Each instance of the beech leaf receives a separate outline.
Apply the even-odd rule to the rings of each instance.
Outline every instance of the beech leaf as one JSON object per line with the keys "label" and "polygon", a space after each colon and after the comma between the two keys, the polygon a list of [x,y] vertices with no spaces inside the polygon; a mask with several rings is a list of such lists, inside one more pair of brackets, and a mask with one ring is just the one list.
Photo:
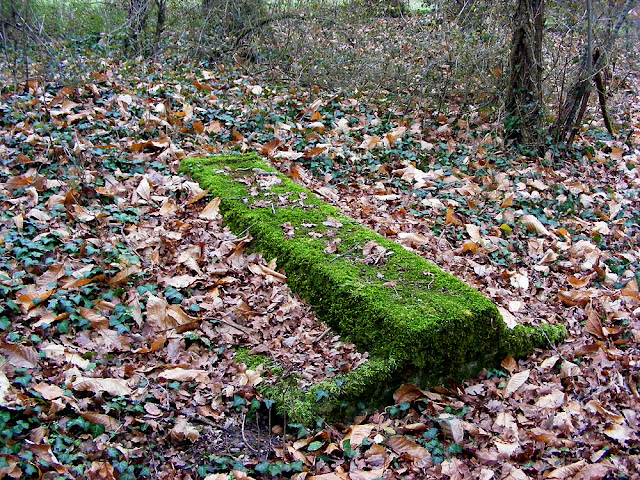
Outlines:
{"label": "beech leaf", "polygon": [[503,394],[503,398],[507,398],[514,393],[526,383],[528,379],[530,374],[530,370],[525,370],[511,376],[506,386]]}

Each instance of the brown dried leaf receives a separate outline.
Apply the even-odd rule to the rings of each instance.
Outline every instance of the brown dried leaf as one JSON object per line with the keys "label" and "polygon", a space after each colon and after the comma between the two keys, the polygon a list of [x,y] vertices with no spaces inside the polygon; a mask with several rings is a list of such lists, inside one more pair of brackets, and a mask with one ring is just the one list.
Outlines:
{"label": "brown dried leaf", "polygon": [[622,415],[617,414],[606,409],[599,401],[595,400],[590,400],[586,406],[590,411],[594,412],[598,412],[607,418],[607,420],[614,421],[612,422],[620,424],[624,423],[625,419]]}
{"label": "brown dried leaf", "polygon": [[206,381],[208,377],[208,372],[204,370],[190,369],[184,369],[180,367],[166,370],[158,374],[158,379],[162,380],[171,381],[190,382],[197,381],[202,383]]}
{"label": "brown dried leaf", "polygon": [[65,275],[65,271],[66,269],[64,263],[58,263],[53,265],[42,275],[36,278],[36,285],[47,288],[51,288],[57,285],[57,281]]}
{"label": "brown dried leaf", "polygon": [[38,364],[39,360],[39,356],[37,352],[34,348],[22,345],[10,344],[11,343],[0,342],[0,351],[11,365],[18,368],[34,369]]}
{"label": "brown dried leaf", "polygon": [[574,478],[574,480],[600,480],[606,476],[612,469],[613,467],[609,465],[601,464],[591,464],[584,467]]}
{"label": "brown dried leaf", "polygon": [[387,445],[399,455],[408,455],[412,461],[415,467],[420,468],[432,467],[433,463],[431,455],[427,449],[423,447],[403,436],[396,435],[387,439]]}
{"label": "brown dried leaf", "polygon": [[452,439],[455,443],[460,444],[464,441],[464,428],[463,423],[461,419],[453,415],[449,414],[441,414],[437,421],[442,430],[445,437]]}
{"label": "brown dried leaf", "polygon": [[115,396],[127,396],[131,395],[132,391],[127,385],[125,380],[113,378],[95,378],[78,376],[71,385],[71,388],[76,391],[82,391],[105,392]]}
{"label": "brown dried leaf", "polygon": [[394,401],[396,404],[405,403],[410,403],[417,399],[425,396],[425,392],[416,385],[409,384],[405,384],[396,391],[393,396]]}
{"label": "brown dried leaf", "polygon": [[19,294],[16,300],[17,302],[25,313],[32,309],[37,305],[39,305],[50,297],[55,291],[55,288],[50,290],[41,290]]}
{"label": "brown dried leaf", "polygon": [[595,311],[591,305],[587,305],[585,309],[587,315],[587,319],[585,327],[586,331],[591,334],[602,340],[606,340],[606,336],[601,322],[600,315]]}
{"label": "brown dried leaf", "polygon": [[525,384],[528,379],[531,371],[527,369],[511,376],[506,386],[503,394],[503,398],[507,398]]}
{"label": "brown dried leaf", "polygon": [[544,478],[551,480],[563,480],[573,476],[581,470],[586,465],[586,461],[584,459],[577,462],[567,465],[561,467],[556,469],[549,473],[550,474]]}
{"label": "brown dried leaf", "polygon": [[513,357],[514,356],[509,356],[501,362],[501,366],[506,370],[512,375],[515,370],[516,370],[518,366],[517,363]]}
{"label": "brown dried leaf", "polygon": [[181,416],[177,418],[174,427],[170,431],[170,435],[171,439],[177,442],[182,442],[186,440],[194,442],[199,438],[199,432],[193,425],[189,424],[186,418]]}
{"label": "brown dried leaf", "polygon": [[32,388],[37,392],[46,400],[53,400],[64,396],[65,390],[56,385],[43,383],[38,383]]}
{"label": "brown dried leaf", "polygon": [[460,219],[455,213],[454,209],[450,208],[449,208],[446,213],[446,224],[448,225],[450,224],[455,226],[459,226],[463,225],[463,223]]}
{"label": "brown dried leaf", "polygon": [[141,266],[137,265],[124,265],[122,270],[111,279],[109,283],[113,286],[116,286],[126,282],[130,277],[137,274],[142,272]]}
{"label": "brown dried leaf", "polygon": [[620,443],[628,442],[633,436],[634,430],[629,427],[625,424],[614,424],[605,429],[604,434]]}
{"label": "brown dried leaf", "polygon": [[106,462],[102,462],[94,461],[91,465],[87,472],[87,478],[90,480],[118,480],[118,475],[114,468],[110,463]]}
{"label": "brown dried leaf", "polygon": [[136,190],[137,195],[148,202],[152,201],[151,200],[151,189],[150,184],[147,178],[143,177]]}
{"label": "brown dried leaf", "polygon": [[356,469],[349,471],[349,480],[375,480],[383,477],[385,469],[380,467],[379,469],[370,470]]}
{"label": "brown dried leaf", "polygon": [[117,431],[121,428],[121,423],[116,419],[108,415],[91,412],[80,413],[82,417],[91,423],[98,425],[104,426],[106,430],[112,432]]}
{"label": "brown dried leaf", "polygon": [[519,221],[524,224],[528,231],[533,233],[537,233],[543,235],[550,236],[551,234],[541,222],[538,218],[533,215],[524,215],[518,219]]}
{"label": "brown dried leaf", "polygon": [[370,424],[366,424],[362,425],[354,425],[343,439],[343,444],[345,440],[350,440],[350,445],[353,450],[360,446],[365,439],[369,437],[369,436],[376,427],[376,425]]}
{"label": "brown dried leaf", "polygon": [[221,200],[220,198],[215,198],[209,202],[201,212],[198,217],[207,220],[214,220],[218,217],[219,213],[219,208]]}
{"label": "brown dried leaf", "polygon": [[565,401],[565,394],[559,390],[555,390],[550,393],[541,397],[536,401],[535,406],[539,408],[550,408],[554,409],[559,407],[563,405]]}

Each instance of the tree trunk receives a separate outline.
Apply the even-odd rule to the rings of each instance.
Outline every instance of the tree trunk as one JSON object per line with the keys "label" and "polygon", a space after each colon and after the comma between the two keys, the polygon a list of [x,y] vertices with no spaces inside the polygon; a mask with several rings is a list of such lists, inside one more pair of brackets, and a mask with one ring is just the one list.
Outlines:
{"label": "tree trunk", "polygon": [[129,21],[129,31],[126,39],[125,50],[131,48],[135,54],[141,53],[144,45],[143,38],[146,27],[150,0],[129,0],[129,7],[128,11]]}
{"label": "tree trunk", "polygon": [[567,97],[557,118],[551,128],[551,133],[556,143],[563,142],[571,131],[581,120],[580,111],[583,104],[588,100],[594,75],[596,75],[605,68],[612,51],[619,32],[636,0],[626,0],[618,13],[616,22],[612,29],[608,38],[604,45],[600,50],[600,54],[593,64],[588,69],[588,52],[582,64],[576,81],[572,87],[568,90]]}
{"label": "tree trunk", "polygon": [[542,40],[544,21],[544,0],[518,0],[514,21],[515,25],[510,56],[510,70],[505,107],[506,112],[505,123],[507,137],[517,143],[528,147],[537,148],[541,146],[542,140],[541,130],[543,115],[542,84]]}

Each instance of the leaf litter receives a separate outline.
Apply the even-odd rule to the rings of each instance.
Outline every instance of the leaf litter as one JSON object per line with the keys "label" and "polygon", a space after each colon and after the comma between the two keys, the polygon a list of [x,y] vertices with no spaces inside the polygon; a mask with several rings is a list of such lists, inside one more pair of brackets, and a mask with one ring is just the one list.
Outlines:
{"label": "leaf litter", "polygon": [[[630,143],[582,137],[584,155],[552,168],[553,155],[528,163],[507,150],[495,132],[483,117],[433,111],[404,112],[355,95],[286,91],[249,78],[186,72],[181,79],[153,64],[136,71],[106,69],[87,84],[61,87],[50,83],[2,95],[0,284],[3,301],[0,388],[3,430],[10,432],[1,472],[14,477],[44,470],[71,477],[113,478],[116,474],[173,478],[250,478],[284,475],[299,479],[420,478],[602,478],[638,472],[638,341],[640,337],[639,261],[640,107],[632,103]],[[254,389],[268,373],[236,360],[238,348],[265,355],[288,374],[301,374],[302,385],[356,367],[367,358],[326,329],[286,287],[286,274],[273,262],[247,250],[251,238],[234,235],[223,226],[216,200],[188,179],[173,174],[181,158],[233,149],[262,151],[280,170],[368,226],[424,256],[482,291],[496,302],[511,325],[564,322],[572,336],[563,346],[520,360],[506,359],[502,368],[486,371],[472,381],[424,390],[408,385],[395,392],[395,406],[355,419],[353,425],[320,425],[314,430],[268,423],[269,401]],[[385,252],[375,244],[361,246],[373,266],[385,260]],[[340,228],[339,222],[329,219],[325,227]],[[639,90],[638,80],[630,80],[629,89]],[[329,237],[327,250],[338,248]]]}

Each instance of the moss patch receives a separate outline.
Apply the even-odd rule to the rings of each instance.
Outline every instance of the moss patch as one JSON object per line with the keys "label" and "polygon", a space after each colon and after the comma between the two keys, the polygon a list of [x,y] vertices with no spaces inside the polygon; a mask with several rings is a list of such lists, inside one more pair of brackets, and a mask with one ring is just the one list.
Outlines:
{"label": "moss patch", "polygon": [[303,392],[296,388],[281,387],[272,396],[293,419],[306,422],[316,415],[333,416],[339,410],[350,413],[352,408],[342,408],[406,381],[412,381],[425,385],[451,378],[459,380],[475,374],[480,368],[494,364],[508,354],[525,355],[537,347],[548,347],[550,342],[560,342],[567,333],[561,325],[541,328],[521,327],[511,330],[506,327],[495,305],[476,290],[422,258],[343,215],[339,209],[327,204],[311,192],[280,174],[254,154],[242,154],[187,159],[182,163],[181,171],[189,174],[214,195],[221,198],[220,208],[228,225],[236,232],[248,232],[254,239],[256,249],[269,258],[278,257],[278,265],[285,269],[290,287],[315,308],[320,318],[363,351],[368,351],[372,357],[366,364],[341,377],[318,384]]}

